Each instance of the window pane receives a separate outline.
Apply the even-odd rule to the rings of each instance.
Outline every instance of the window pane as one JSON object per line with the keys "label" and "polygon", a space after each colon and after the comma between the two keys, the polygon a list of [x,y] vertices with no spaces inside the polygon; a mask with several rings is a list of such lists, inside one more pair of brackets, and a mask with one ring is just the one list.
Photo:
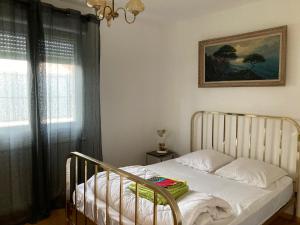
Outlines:
{"label": "window pane", "polygon": [[29,124],[29,90],[28,85],[27,62],[26,60],[0,59],[0,127],[27,125]]}
{"label": "window pane", "polygon": [[46,67],[47,75],[46,73],[47,86],[48,90],[47,91],[47,100],[48,98],[47,107],[47,121],[51,121],[52,123],[61,122],[70,122],[75,120],[75,113],[76,115],[75,106],[75,72],[74,65],[66,64],[62,64],[46,63]]}

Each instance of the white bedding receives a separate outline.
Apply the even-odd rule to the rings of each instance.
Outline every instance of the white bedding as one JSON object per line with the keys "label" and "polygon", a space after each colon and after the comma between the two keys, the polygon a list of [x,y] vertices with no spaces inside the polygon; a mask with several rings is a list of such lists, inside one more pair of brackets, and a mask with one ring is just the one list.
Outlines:
{"label": "white bedding", "polygon": [[[218,220],[230,217],[232,214],[231,206],[224,200],[206,193],[202,193],[192,190],[191,190],[186,194],[177,200],[178,205],[181,213],[184,225],[193,225],[200,215],[206,215],[213,220]],[[124,191],[122,200],[123,204],[122,213],[131,222],[123,224],[131,224],[135,219],[135,195],[127,188],[132,182],[126,179],[123,182]],[[102,225],[103,223],[102,217],[105,211],[104,202],[106,198],[106,173],[99,173],[97,176],[97,202],[98,208],[96,213],[98,219],[97,224]],[[139,198],[139,203],[138,224],[145,225],[153,225],[153,203],[143,198]],[[109,204],[113,211],[119,211],[119,197],[120,179],[118,175],[112,173],[110,176],[110,183]],[[87,181],[86,188],[86,201],[87,203],[86,214],[90,219],[94,220],[95,213],[93,211],[94,207],[94,176]],[[169,206],[157,205],[157,224],[162,225],[168,225],[173,224],[173,219],[172,212]],[[138,176],[147,179],[160,175],[160,173],[156,173],[142,166],[131,166],[132,167],[121,168],[130,173]],[[77,193],[77,205],[79,210],[83,213],[84,205],[84,199],[83,195],[84,191],[84,186],[82,184],[78,186]],[[118,222],[118,220],[113,222]]]}
{"label": "white bedding", "polygon": [[[159,171],[161,175],[186,180],[192,190],[207,193],[221,198],[227,201],[232,207],[234,215],[232,218],[223,221],[213,222],[208,218],[202,217],[197,221],[196,225],[259,225],[263,223],[271,216],[289,201],[293,193],[293,182],[291,178],[287,177],[283,177],[267,189],[263,189],[223,178],[217,176],[212,174],[203,173],[200,171],[182,165],[173,160],[148,166],[147,168],[157,172]],[[195,179],[196,176],[199,179]]]}
{"label": "white bedding", "polygon": [[[206,193],[223,199],[231,205],[233,213],[232,217],[224,220],[212,221],[211,217],[204,214],[197,219],[194,223],[194,225],[259,225],[266,221],[269,217],[289,201],[293,193],[292,179],[288,177],[284,177],[271,186],[267,189],[263,189],[216,176],[216,175],[204,173],[198,170],[180,164],[173,160],[172,160],[161,163],[147,166],[147,168],[163,176],[187,181],[191,190],[202,193]],[[117,225],[119,215],[117,211],[113,209],[110,209],[111,225]],[[91,218],[93,218],[93,199],[87,202],[87,214]],[[99,218],[98,224],[105,224],[105,214],[102,214]],[[130,220],[123,218],[125,224],[135,224]],[[104,207],[104,203],[102,201],[98,201],[97,203],[99,207]],[[90,192],[90,199],[94,195]],[[83,192],[82,190],[78,192]]]}

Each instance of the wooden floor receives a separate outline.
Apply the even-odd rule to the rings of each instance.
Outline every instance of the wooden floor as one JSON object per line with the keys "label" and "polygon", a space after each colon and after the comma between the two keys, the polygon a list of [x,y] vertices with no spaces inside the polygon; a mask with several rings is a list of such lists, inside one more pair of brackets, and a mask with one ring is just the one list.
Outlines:
{"label": "wooden floor", "polygon": [[274,221],[275,222],[270,225],[299,225],[299,223],[290,221],[280,217]]}
{"label": "wooden floor", "polygon": [[[63,210],[56,210],[52,212],[50,217],[49,218],[39,222],[39,223],[36,224],[39,225],[65,225],[65,211]],[[32,225],[30,224],[24,224],[27,225]]]}
{"label": "wooden floor", "polygon": [[[53,211],[51,215],[48,219],[41,221],[36,225],[64,225],[65,223],[65,211],[63,210],[55,210],[57,211]],[[280,217],[274,221],[275,222],[269,225],[300,225],[300,223],[292,222],[281,217]],[[28,225],[30,224],[25,224]]]}

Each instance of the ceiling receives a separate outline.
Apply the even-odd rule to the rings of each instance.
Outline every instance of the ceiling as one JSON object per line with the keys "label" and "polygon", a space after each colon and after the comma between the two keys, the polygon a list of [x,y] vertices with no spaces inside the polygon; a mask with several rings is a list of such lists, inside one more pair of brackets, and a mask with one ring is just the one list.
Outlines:
{"label": "ceiling", "polygon": [[[183,20],[187,18],[192,18],[201,15],[214,12],[251,3],[251,2],[260,1],[262,0],[141,0],[145,3],[146,11],[143,13],[149,17],[157,17],[165,19],[173,20]],[[77,5],[85,6],[86,0],[63,0]],[[117,5],[123,5],[128,1],[124,0],[115,0]]]}

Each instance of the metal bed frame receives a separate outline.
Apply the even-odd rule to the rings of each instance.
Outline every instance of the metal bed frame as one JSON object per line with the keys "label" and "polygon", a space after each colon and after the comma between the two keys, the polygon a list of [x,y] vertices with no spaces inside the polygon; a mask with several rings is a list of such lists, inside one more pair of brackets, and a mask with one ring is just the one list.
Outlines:
{"label": "metal bed frame", "polygon": [[[114,167],[108,164],[84,155],[80,153],[76,152],[72,152],[67,160],[66,167],[66,223],[69,225],[79,225],[79,217],[84,217],[84,224],[97,224],[97,215],[98,214],[94,213],[94,221],[91,221],[86,215],[86,187],[87,179],[88,163],[94,166],[94,176],[95,182],[94,191],[94,212],[98,211],[96,202],[97,196],[97,189],[98,189],[96,180],[99,169],[105,171],[106,175],[106,225],[110,225],[109,210],[109,201],[108,194],[110,190],[110,184],[109,186],[110,178],[110,173],[116,174],[120,176],[120,187],[119,214],[119,224],[122,225],[123,215],[122,209],[123,185],[123,180],[127,179],[135,183],[137,190],[139,185],[142,185],[152,190],[154,194],[153,212],[153,225],[157,225],[157,198],[159,194],[166,199],[172,211],[174,223],[174,225],[182,225],[182,220],[180,211],[176,201],[170,194],[170,193],[163,189],[146,180],[122,170]],[[84,163],[84,212],[82,213],[78,211],[77,206],[77,200],[73,205],[71,194],[71,162],[75,159],[75,188],[78,184],[78,160],[82,160]],[[138,206],[139,208],[138,201],[139,197],[138,194],[138,190],[135,193],[135,205],[132,207],[135,207],[135,225],[139,224],[138,223]],[[74,187],[75,199],[77,199],[77,191]],[[75,215],[73,215],[73,211],[75,211]]]}
{"label": "metal bed frame", "polygon": [[[263,120],[263,156],[262,161],[267,161],[266,156],[268,133],[268,122],[271,120],[280,122],[279,139],[280,139],[278,155],[279,161],[278,166],[283,168],[282,164],[284,147],[283,146],[283,138],[285,134],[284,125],[286,122],[294,131],[292,132],[293,138],[296,134],[296,154],[295,161],[296,167],[293,171],[289,171],[289,175],[294,179],[294,195],[288,203],[284,206],[265,223],[266,224],[280,213],[289,207],[294,206],[293,216],[300,214],[297,210],[300,206],[298,201],[299,167],[300,139],[300,125],[294,120],[287,117],[270,116],[262,115],[233,113],[215,112],[199,111],[192,116],[191,123],[191,151],[198,149],[213,149],[230,155],[236,158],[239,157],[239,147],[242,141],[239,135],[246,133],[249,137],[247,147],[249,152],[248,157],[257,159],[257,156],[251,156],[251,151],[253,148],[253,128],[254,120],[258,121]],[[160,195],[166,199],[172,212],[174,225],[182,225],[182,217],[176,201],[167,191],[159,187],[148,181],[110,165],[77,152],[72,152],[66,162],[66,225],[90,224],[97,225],[97,206],[96,202],[97,196],[97,175],[100,170],[106,172],[106,191],[105,208],[106,206],[105,219],[106,225],[110,225],[109,207],[110,177],[111,173],[117,174],[120,178],[120,182],[119,193],[120,197],[119,202],[119,225],[123,225],[123,213],[122,209],[123,197],[123,180],[127,179],[135,183],[137,191],[140,184],[152,190],[154,195],[153,210],[153,225],[159,225],[157,222],[157,196]],[[92,166],[94,169],[94,214],[93,222],[86,214],[86,194],[88,174],[88,165]],[[83,212],[80,212],[77,207],[77,201],[73,202],[71,190],[74,190],[74,199],[77,199],[77,191],[78,179],[79,161],[84,162],[84,203]],[[139,198],[138,191],[135,192],[135,204],[132,206],[135,210],[135,219],[134,224],[137,225],[139,216]],[[228,151],[226,144],[234,138],[234,153]],[[242,130],[240,124],[242,119],[250,121],[248,127],[244,125]],[[74,181],[75,185],[71,185],[71,175],[75,176]],[[200,147],[196,146],[196,143],[200,136]],[[220,126],[223,131],[220,135]],[[221,141],[220,145],[215,143]],[[74,166],[70,166],[73,162]],[[200,133],[197,129],[200,128]],[[208,140],[210,138],[210,145]]]}
{"label": "metal bed frame", "polygon": [[[297,121],[289,117],[285,117],[265,115],[249,114],[203,111],[199,111],[193,114],[191,122],[191,135],[190,142],[191,152],[198,149],[212,149],[229,155],[235,158],[242,157],[240,156],[254,159],[258,159],[257,155],[251,155],[251,151],[253,151],[254,141],[253,141],[255,132],[254,127],[255,122],[262,125],[262,156],[259,160],[270,163],[286,170],[288,169],[283,166],[284,159],[282,154],[289,149],[283,146],[283,140],[285,135],[290,135],[294,137],[296,143],[293,150],[295,154],[294,162],[296,166],[294,169],[287,171],[289,176],[293,178],[294,193],[289,202],[285,205],[267,221],[263,224],[268,224],[281,213],[293,206],[293,213],[292,218],[300,217],[300,213],[298,209],[300,209],[299,194],[299,180],[300,134],[300,126]],[[268,161],[266,157],[267,143],[267,138],[269,138],[274,129],[268,130],[268,122],[278,122],[279,143],[277,143],[277,153],[274,148],[271,149],[272,156],[276,155],[278,159],[277,162]],[[228,142],[231,142],[233,151],[228,151]],[[292,131],[285,131],[285,125],[290,127]],[[223,130],[221,133],[217,134],[217,128],[221,128]],[[200,140],[199,145],[195,144],[198,136]],[[245,136],[249,137],[248,138],[245,146]],[[245,121],[248,120],[248,126],[245,126]],[[248,154],[242,153],[244,149]],[[215,143],[219,141],[219,145]],[[254,149],[257,150],[258,146]],[[275,142],[274,138],[272,141]]]}

